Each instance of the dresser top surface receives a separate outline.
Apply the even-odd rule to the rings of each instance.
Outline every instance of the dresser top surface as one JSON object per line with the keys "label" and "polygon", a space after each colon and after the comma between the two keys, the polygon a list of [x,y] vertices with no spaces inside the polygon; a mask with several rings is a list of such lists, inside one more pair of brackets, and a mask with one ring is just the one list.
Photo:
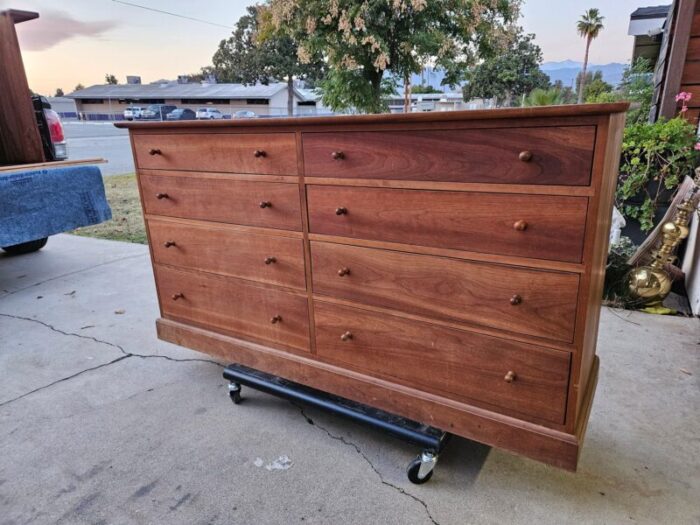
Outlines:
{"label": "dresser top surface", "polygon": [[140,129],[150,129],[159,128],[166,129],[189,128],[195,129],[208,128],[301,127],[331,125],[409,123],[430,123],[485,120],[578,117],[622,113],[628,110],[629,104],[625,102],[621,103],[568,105],[537,107],[435,112],[400,114],[342,115],[313,117],[286,117],[197,121],[149,122],[119,122],[114,125],[119,128]]}

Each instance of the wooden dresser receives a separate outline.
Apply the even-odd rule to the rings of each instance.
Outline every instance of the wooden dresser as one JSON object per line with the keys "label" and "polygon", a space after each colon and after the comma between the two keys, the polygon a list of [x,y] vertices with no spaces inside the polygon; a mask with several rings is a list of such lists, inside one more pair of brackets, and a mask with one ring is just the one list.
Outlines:
{"label": "wooden dresser", "polygon": [[161,311],[157,326],[160,338],[438,427],[446,431],[567,469],[575,470],[596,386],[598,363],[595,350],[610,219],[626,104],[615,104],[394,115],[194,122],[116,124],[130,129]]}

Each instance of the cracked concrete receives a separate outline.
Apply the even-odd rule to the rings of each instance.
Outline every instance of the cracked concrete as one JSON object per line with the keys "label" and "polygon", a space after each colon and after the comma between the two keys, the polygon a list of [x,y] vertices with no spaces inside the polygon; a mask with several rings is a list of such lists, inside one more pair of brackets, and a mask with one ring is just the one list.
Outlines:
{"label": "cracked concrete", "polygon": [[[219,364],[203,355],[156,340],[154,322],[158,310],[146,247],[60,235],[51,239],[43,252],[15,258],[0,257],[0,523],[174,523],[315,523],[384,524],[545,523],[699,523],[697,496],[700,492],[700,421],[696,414],[700,401],[700,335],[696,319],[664,318],[604,310],[600,334],[601,377],[578,474],[570,474],[466,440],[454,439],[443,453],[432,481],[419,487],[407,482],[404,469],[417,450],[384,435],[315,410],[292,406],[284,401],[244,388],[244,404],[231,405]],[[256,466],[257,462],[269,463],[282,456],[290,457],[291,469],[269,470]]]}

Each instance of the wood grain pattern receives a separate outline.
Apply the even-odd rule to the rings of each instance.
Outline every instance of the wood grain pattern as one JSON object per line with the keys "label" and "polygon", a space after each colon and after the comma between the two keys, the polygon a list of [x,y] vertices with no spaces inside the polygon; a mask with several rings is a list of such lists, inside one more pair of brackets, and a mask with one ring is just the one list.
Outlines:
{"label": "wood grain pattern", "polygon": [[185,224],[169,221],[152,219],[147,222],[150,235],[150,241],[156,263],[189,268],[302,290],[306,290],[305,268],[302,240],[277,236],[258,234],[205,223],[196,224]]}
{"label": "wood grain pattern", "polygon": [[[207,179],[186,176],[157,176],[140,174],[139,176],[146,213],[160,215],[196,219],[299,231],[301,230],[301,214],[297,185],[291,184],[243,181],[224,179]],[[271,206],[261,207],[261,202],[270,203]]]}
{"label": "wood grain pattern", "polygon": [[[573,262],[581,262],[586,211],[588,199],[584,197],[488,194],[473,194],[465,192],[442,192],[392,189],[309,186],[307,190],[310,231],[316,233],[449,248],[481,252]],[[528,225],[526,231],[517,231],[513,225],[520,220],[526,221]],[[335,214],[340,206],[348,212],[342,215]]]}
{"label": "wood grain pattern", "polygon": [[134,151],[137,167],[145,169],[171,169],[180,170],[281,175],[296,175],[296,151],[294,135],[290,133],[271,133],[269,134],[226,134],[206,135],[182,134],[134,135]]}
{"label": "wood grain pattern", "polygon": [[[404,383],[415,388],[440,395],[455,395],[558,423],[563,423],[570,356],[566,353],[529,347],[525,345],[423,323],[410,322],[394,317],[371,314],[360,309],[337,306],[315,301],[317,353],[331,361],[356,368],[369,374]],[[504,379],[509,371],[516,375],[511,383]],[[344,340],[340,339],[343,334],[351,334]]]}
{"label": "wood grain pattern", "polygon": [[169,320],[159,319],[157,325],[159,339],[196,349],[217,357],[223,362],[236,362],[366,404],[431,425],[482,443],[529,457],[567,470],[575,470],[580,443],[575,435],[558,430],[560,426],[551,424],[547,426],[504,415],[469,404],[418,390],[405,385],[387,381],[302,355],[298,355]]}
{"label": "wood grain pattern", "polygon": [[[217,330],[236,334],[241,337],[305,351],[309,350],[309,323],[306,296],[299,294],[294,294],[262,287],[246,281],[197,272],[186,271],[157,264],[154,268],[164,317],[188,321]],[[281,316],[277,322],[271,322],[277,316]]]}
{"label": "wood grain pattern", "polygon": [[38,14],[15,10],[0,11],[0,62],[2,69],[0,76],[0,165],[10,165],[40,163],[45,160],[42,144],[30,96],[30,92],[15,29],[15,24],[38,17]]}
{"label": "wood grain pattern", "polygon": [[[419,255],[326,243],[311,242],[313,285],[314,293],[431,317],[472,322],[509,331],[568,342],[572,342],[578,290],[578,275],[558,272],[548,272],[497,265],[474,263],[439,257]],[[522,300],[517,306],[510,303],[516,294]],[[346,267],[350,274],[339,276],[338,271]]]}
{"label": "wood grain pattern", "polygon": [[[303,133],[306,177],[325,177],[452,182],[534,184],[586,186],[590,180],[592,152],[596,128],[571,126],[535,128],[401,131],[391,132],[369,131],[337,133]],[[518,157],[524,152],[530,153],[530,160],[522,160]]]}

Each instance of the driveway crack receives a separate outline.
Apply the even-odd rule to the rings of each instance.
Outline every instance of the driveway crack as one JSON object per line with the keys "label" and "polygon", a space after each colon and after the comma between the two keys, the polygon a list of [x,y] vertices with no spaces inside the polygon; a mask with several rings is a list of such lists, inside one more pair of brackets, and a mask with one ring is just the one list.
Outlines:
{"label": "driveway crack", "polygon": [[426,502],[414,495],[408,492],[402,488],[390,482],[385,480],[383,476],[366,454],[364,454],[358,445],[346,439],[342,436],[336,435],[331,432],[326,428],[314,421],[307,415],[302,407],[293,402],[290,403],[296,407],[307,422],[327,434],[327,436],[334,440],[339,441],[343,444],[355,450],[367,463],[377,476],[382,484],[387,486],[408,497],[419,503],[424,509],[428,517],[433,525],[440,525],[432,515]]}
{"label": "driveway crack", "polygon": [[84,373],[102,368],[132,357],[144,359],[163,359],[168,361],[180,363],[197,362],[201,362],[218,366],[223,368],[222,364],[216,361],[204,358],[175,358],[163,355],[158,355],[140,354],[126,351],[121,345],[91,336],[65,331],[38,319],[4,313],[0,313],[0,317],[35,323],[40,325],[56,333],[69,337],[74,337],[91,341],[114,348],[119,351],[123,355],[111,361],[99,365],[84,369],[75,373],[35,389],[9,400],[0,403],[0,408],[35,393],[76,377]]}

